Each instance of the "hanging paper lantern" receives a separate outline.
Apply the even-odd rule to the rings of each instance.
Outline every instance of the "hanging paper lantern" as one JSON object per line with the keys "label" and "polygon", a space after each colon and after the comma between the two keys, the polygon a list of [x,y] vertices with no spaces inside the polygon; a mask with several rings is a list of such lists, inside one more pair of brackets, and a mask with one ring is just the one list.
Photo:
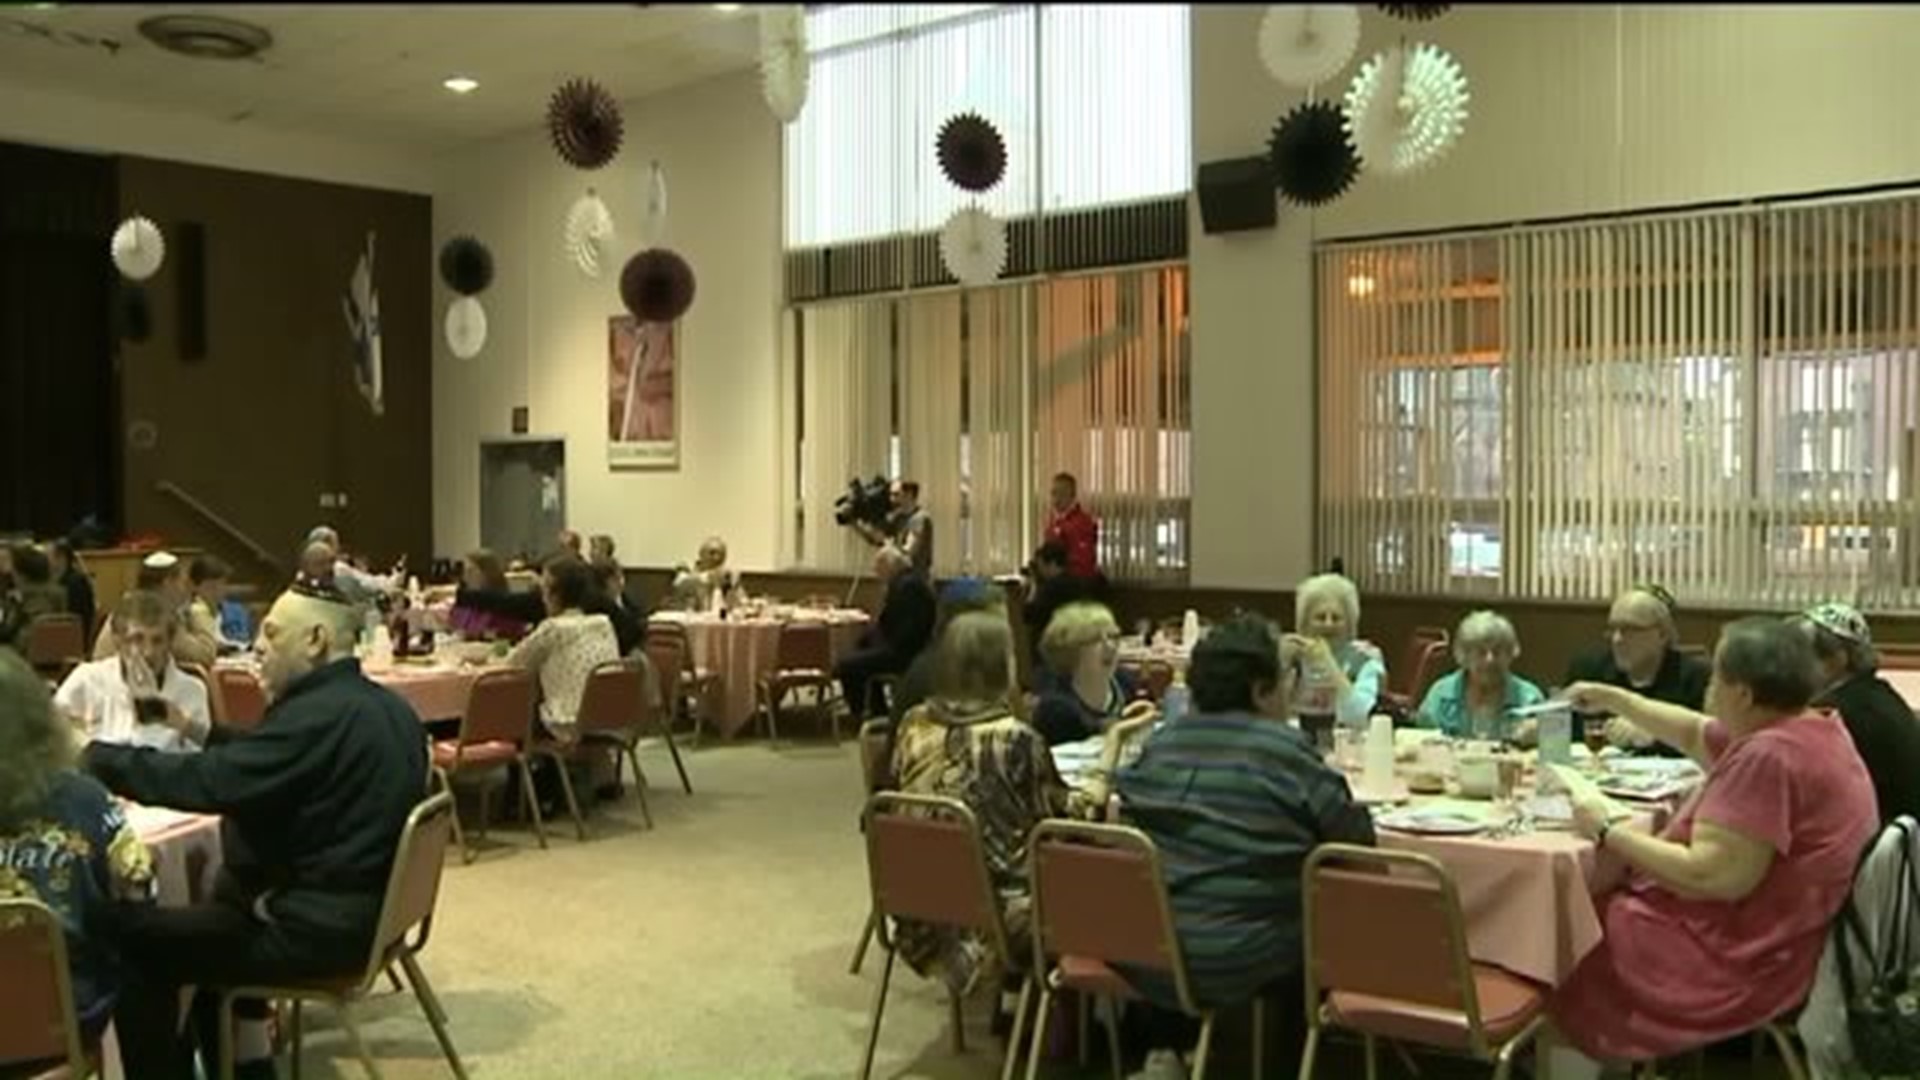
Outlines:
{"label": "hanging paper lantern", "polygon": [[1269,150],[1276,185],[1282,194],[1296,203],[1312,206],[1332,201],[1345,192],[1359,172],[1360,161],[1346,135],[1343,116],[1337,106],[1325,101],[1303,103],[1278,122],[1271,136]]}
{"label": "hanging paper lantern", "polygon": [[479,295],[490,286],[494,273],[493,259],[486,246],[472,236],[457,236],[442,246],[439,259],[439,268],[442,281],[447,287],[463,296]]}
{"label": "hanging paper lantern", "polygon": [[800,115],[807,99],[810,70],[810,57],[807,50],[805,10],[803,5],[775,5],[762,9],[759,19],[760,63],[764,97],[772,113],[783,123],[791,123]]}
{"label": "hanging paper lantern", "polygon": [[118,335],[122,340],[136,344],[144,343],[150,339],[153,329],[151,308],[146,290],[138,284],[126,283],[120,289],[117,297],[116,314],[118,325]]}
{"label": "hanging paper lantern", "polygon": [[462,360],[471,359],[478,355],[486,342],[488,323],[483,306],[476,297],[464,296],[453,301],[448,307],[444,322],[445,339],[454,356]]}
{"label": "hanging paper lantern", "polygon": [[659,162],[650,163],[647,193],[641,228],[642,249],[660,247],[664,244],[667,207],[667,190],[664,171]]}
{"label": "hanging paper lantern", "polygon": [[681,317],[690,307],[695,295],[695,278],[690,266],[679,254],[667,249],[655,248],[639,252],[628,261],[621,274],[620,293],[626,309],[642,322],[671,322]]}
{"label": "hanging paper lantern", "polygon": [[1452,5],[1447,3],[1381,3],[1376,6],[1383,12],[1390,16],[1407,21],[1418,22],[1429,21],[1439,17],[1449,11]]}
{"label": "hanging paper lantern", "polygon": [[1430,165],[1445,155],[1463,133],[1470,99],[1466,79],[1457,62],[1443,50],[1431,44],[1416,44],[1410,48],[1394,47],[1371,58],[1356,75],[1345,97],[1347,125],[1355,146],[1370,170],[1391,176],[1405,175]]}
{"label": "hanging paper lantern", "polygon": [[969,207],[958,210],[948,218],[941,232],[939,243],[943,261],[948,270],[962,285],[981,286],[997,280],[1005,267],[1008,254],[1007,230],[1004,222],[980,209]]}
{"label": "hanging paper lantern", "polygon": [[606,244],[612,239],[614,227],[610,212],[594,190],[591,188],[569,208],[565,224],[565,247],[568,257],[583,274],[591,278],[599,277]]}
{"label": "hanging paper lantern", "polygon": [[962,190],[978,193],[990,190],[1003,178],[1007,161],[1007,150],[1002,136],[990,122],[977,114],[969,112],[950,117],[941,127],[937,141],[937,149],[940,166],[947,178]]}
{"label": "hanging paper lantern", "polygon": [[619,105],[603,87],[588,79],[573,79],[557,89],[550,100],[548,110],[549,134],[561,159],[577,168],[591,170],[605,166],[619,153],[625,128]]}
{"label": "hanging paper lantern", "polygon": [[165,258],[164,238],[158,226],[148,218],[136,215],[123,221],[114,232],[110,244],[111,257],[116,267],[124,277],[134,281],[148,280],[161,268]]}
{"label": "hanging paper lantern", "polygon": [[1360,39],[1361,21],[1358,7],[1349,4],[1275,5],[1267,9],[1259,29],[1258,48],[1262,62],[1274,79],[1288,86],[1307,88],[1335,77],[1351,59]]}

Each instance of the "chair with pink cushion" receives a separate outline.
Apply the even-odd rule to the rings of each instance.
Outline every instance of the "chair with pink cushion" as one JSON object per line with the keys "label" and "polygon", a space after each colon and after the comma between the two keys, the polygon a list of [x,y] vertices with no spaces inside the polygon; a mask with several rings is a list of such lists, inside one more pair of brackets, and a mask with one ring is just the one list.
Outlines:
{"label": "chair with pink cushion", "polygon": [[31,1062],[35,1071],[23,1073],[32,1080],[80,1080],[95,1074],[94,1056],[82,1044],[74,1003],[62,924],[50,909],[34,899],[0,899],[0,971],[7,973],[0,981],[0,1074],[14,1075],[14,1071]]}
{"label": "chair with pink cushion", "polygon": [[[1037,824],[1027,842],[1032,893],[1033,979],[1040,979],[1041,994],[1028,1061],[1027,1080],[1037,1077],[1053,996],[1064,990],[1117,1003],[1141,998],[1118,969],[1123,967],[1154,973],[1173,983],[1182,1011],[1202,1022],[1190,1074],[1197,1080],[1205,1076],[1215,1027],[1215,1011],[1200,1005],[1192,992],[1166,889],[1162,860],[1151,838],[1134,827],[1052,820]],[[1252,1076],[1264,1075],[1264,1004],[1253,999]],[[1108,1025],[1107,1034],[1114,1075],[1121,1070],[1116,1028]],[[1083,1011],[1081,1047],[1086,1045]]]}
{"label": "chair with pink cushion", "polygon": [[1367,1080],[1378,1077],[1377,1040],[1410,1042],[1462,1054],[1493,1064],[1496,1080],[1510,1076],[1514,1055],[1532,1041],[1545,1020],[1546,992],[1541,986],[1469,957],[1464,919],[1454,880],[1442,864],[1427,855],[1342,844],[1324,844],[1314,850],[1303,869],[1304,948],[1308,1033],[1300,1077],[1311,1078],[1322,1036],[1328,1028],[1343,1028],[1363,1036]]}
{"label": "chair with pink cushion", "polygon": [[268,705],[267,695],[257,675],[248,669],[221,666],[213,669],[209,686],[214,719],[225,727],[241,730],[251,730],[261,722]]}
{"label": "chair with pink cushion", "polygon": [[609,749],[614,753],[616,782],[623,761],[630,761],[635,775],[634,789],[648,829],[654,827],[645,791],[646,784],[637,757],[637,747],[648,712],[643,671],[627,660],[614,660],[597,665],[589,675],[577,714],[575,727],[568,741],[541,742],[535,752],[551,756],[560,768],[570,809],[574,813],[581,840],[587,836],[565,767],[567,762],[586,760]]}
{"label": "chair with pink cushion", "polygon": [[833,739],[838,742],[838,684],[833,674],[834,660],[830,627],[826,623],[797,621],[784,624],[779,628],[775,668],[759,680],[758,690],[769,739],[777,739],[777,718],[791,692],[811,690],[813,710],[826,716]]}
{"label": "chair with pink cushion", "polygon": [[24,636],[25,658],[35,670],[51,678],[60,679],[89,657],[89,649],[84,630],[77,616],[67,613],[54,613],[37,616],[29,623]]}
{"label": "chair with pink cushion", "polygon": [[[485,671],[472,682],[457,738],[433,743],[433,764],[445,772],[449,782],[457,782],[461,776],[512,768],[518,772],[523,795],[533,821],[540,846],[547,848],[547,839],[525,752],[530,745],[536,698],[536,685],[531,672],[514,669]],[[462,845],[465,862],[471,863],[477,853],[467,842],[457,810],[452,821],[457,841]],[[485,839],[490,813],[488,788],[481,787],[480,839]]]}

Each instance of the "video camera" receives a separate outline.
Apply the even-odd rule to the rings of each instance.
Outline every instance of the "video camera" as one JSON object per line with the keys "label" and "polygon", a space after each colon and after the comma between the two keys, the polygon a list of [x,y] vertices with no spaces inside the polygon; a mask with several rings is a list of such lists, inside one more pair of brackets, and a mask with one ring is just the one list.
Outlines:
{"label": "video camera", "polygon": [[888,529],[893,508],[889,481],[885,477],[877,476],[870,481],[863,481],[857,478],[850,480],[847,491],[835,502],[835,522],[844,527],[863,522],[883,531]]}

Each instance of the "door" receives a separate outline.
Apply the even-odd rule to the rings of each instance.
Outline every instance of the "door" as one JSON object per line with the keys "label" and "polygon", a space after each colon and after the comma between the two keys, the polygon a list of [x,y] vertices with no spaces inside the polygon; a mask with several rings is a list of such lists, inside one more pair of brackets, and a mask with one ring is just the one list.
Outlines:
{"label": "door", "polygon": [[481,537],[483,545],[505,558],[537,559],[551,552],[565,523],[564,490],[564,444],[560,439],[482,442],[480,460]]}

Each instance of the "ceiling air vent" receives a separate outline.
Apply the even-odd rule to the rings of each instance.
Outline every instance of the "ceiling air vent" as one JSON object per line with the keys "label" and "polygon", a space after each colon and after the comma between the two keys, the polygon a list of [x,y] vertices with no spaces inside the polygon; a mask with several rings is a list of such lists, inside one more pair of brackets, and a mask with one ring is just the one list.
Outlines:
{"label": "ceiling air vent", "polygon": [[138,28],[142,36],[164,50],[193,58],[228,60],[253,59],[273,45],[272,35],[265,29],[252,24],[218,16],[198,15],[166,15],[141,21]]}

